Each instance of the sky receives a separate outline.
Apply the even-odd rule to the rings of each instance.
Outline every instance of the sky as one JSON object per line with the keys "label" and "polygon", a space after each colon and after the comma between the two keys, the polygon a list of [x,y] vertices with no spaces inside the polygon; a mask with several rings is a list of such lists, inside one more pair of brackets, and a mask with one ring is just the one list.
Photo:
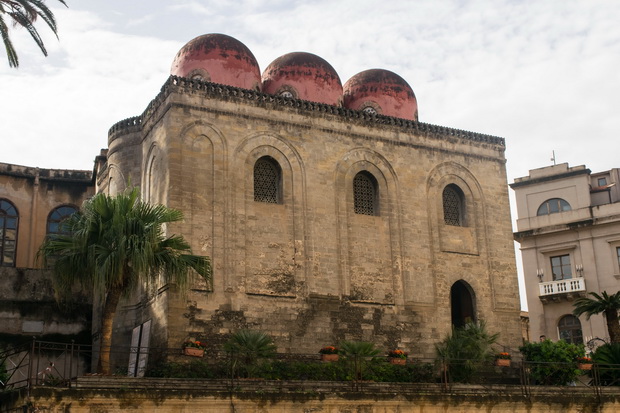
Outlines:
{"label": "sky", "polygon": [[50,55],[45,59],[24,30],[13,29],[11,36],[20,58],[20,69],[10,69],[4,55],[0,55],[0,162],[45,168],[90,170],[101,148],[107,147],[107,129],[120,120],[141,114],[167,79],[174,56],[185,43],[204,33],[224,33],[241,41],[254,53],[262,71],[276,58],[289,52],[302,51],[318,54],[338,71],[343,84],[356,73],[375,67],[395,71],[409,83],[417,96],[420,121],[506,138],[508,183],[528,174],[528,170],[551,165],[553,152],[557,163],[567,162],[572,166],[584,164],[594,172],[619,167],[615,134],[620,130],[619,102],[620,90],[620,4],[615,0],[386,0],[382,2],[360,0],[67,0],[68,9],[55,0],[46,0],[57,18],[59,39],[40,21],[37,25]]}

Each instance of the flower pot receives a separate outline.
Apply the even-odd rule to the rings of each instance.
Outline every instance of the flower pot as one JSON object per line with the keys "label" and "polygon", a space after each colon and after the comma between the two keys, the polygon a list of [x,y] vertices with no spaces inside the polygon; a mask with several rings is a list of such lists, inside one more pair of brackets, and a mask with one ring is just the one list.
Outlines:
{"label": "flower pot", "polygon": [[498,366],[505,367],[509,367],[511,364],[511,360],[509,359],[496,359],[495,361],[495,365]]}
{"label": "flower pot", "polygon": [[592,364],[590,363],[578,363],[577,366],[578,369],[583,370],[591,370],[592,368]]}
{"label": "flower pot", "polygon": [[406,365],[406,362],[407,360],[403,358],[390,358],[392,357],[388,358],[390,363],[396,365]]}
{"label": "flower pot", "polygon": [[184,355],[196,357],[203,357],[204,355],[204,349],[195,348],[193,347],[185,347],[184,350]]}
{"label": "flower pot", "polygon": [[333,362],[338,361],[339,357],[339,355],[337,354],[322,354],[321,356],[321,360],[324,362]]}

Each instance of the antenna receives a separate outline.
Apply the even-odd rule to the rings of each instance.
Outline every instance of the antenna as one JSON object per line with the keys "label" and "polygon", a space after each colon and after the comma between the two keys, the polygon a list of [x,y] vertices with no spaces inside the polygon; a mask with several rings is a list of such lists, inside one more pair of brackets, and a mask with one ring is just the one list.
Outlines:
{"label": "antenna", "polygon": [[555,167],[556,163],[556,159],[555,152],[553,149],[552,154],[552,158],[549,160],[553,161],[553,164]]}

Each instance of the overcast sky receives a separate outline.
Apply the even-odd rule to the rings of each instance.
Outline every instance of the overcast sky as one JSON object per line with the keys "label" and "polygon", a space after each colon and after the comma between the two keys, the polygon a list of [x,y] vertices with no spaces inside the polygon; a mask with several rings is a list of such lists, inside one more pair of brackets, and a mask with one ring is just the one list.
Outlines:
{"label": "overcast sky", "polygon": [[69,9],[52,0],[47,1],[57,17],[60,41],[38,22],[50,55],[45,59],[24,30],[13,30],[12,37],[20,58],[20,69],[10,69],[4,54],[0,55],[0,162],[47,168],[92,169],[94,158],[107,144],[107,130],[119,120],[141,114],[167,78],[174,55],[189,40],[205,33],[225,33],[238,39],[251,49],[263,71],[273,59],[293,51],[307,51],[323,57],[337,70],[343,83],[356,73],[371,68],[385,68],[400,74],[413,87],[418,101],[420,121],[506,138],[509,182],[535,168],[550,165],[553,150],[558,162],[567,162],[572,166],[584,164],[595,172],[619,166],[616,134],[620,127],[619,107],[620,87],[620,3],[616,0],[470,0],[397,0],[393,1],[335,0],[67,0]]}

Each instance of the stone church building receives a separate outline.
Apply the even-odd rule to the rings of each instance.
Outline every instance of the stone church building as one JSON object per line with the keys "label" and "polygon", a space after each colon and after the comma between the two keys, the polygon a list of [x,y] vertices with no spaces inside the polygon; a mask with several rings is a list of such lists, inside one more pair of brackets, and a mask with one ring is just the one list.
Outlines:
{"label": "stone church building", "polygon": [[[500,344],[514,348],[521,343],[520,309],[508,196],[504,139],[419,122],[416,96],[405,80],[390,71],[378,69],[362,71],[343,84],[331,64],[311,53],[289,53],[275,60],[261,73],[252,52],[237,40],[217,33],[193,38],[175,56],[168,81],[142,114],[116,123],[109,131],[108,149],[98,156],[93,181],[97,192],[116,194],[131,184],[140,186],[144,200],[182,210],[185,222],[167,228],[169,233],[182,234],[191,244],[195,253],[211,256],[214,270],[212,284],[196,279],[190,291],[182,293],[169,286],[137,293],[117,312],[115,345],[128,346],[130,342],[177,349],[189,338],[205,341],[215,349],[236,329],[249,328],[272,334],[280,352],[316,353],[321,347],[345,340],[373,341],[382,349],[402,348],[417,356],[434,356],[434,344],[444,338],[451,328],[473,320],[485,320],[490,332],[500,332]],[[0,201],[11,202],[9,196],[0,194]]]}

